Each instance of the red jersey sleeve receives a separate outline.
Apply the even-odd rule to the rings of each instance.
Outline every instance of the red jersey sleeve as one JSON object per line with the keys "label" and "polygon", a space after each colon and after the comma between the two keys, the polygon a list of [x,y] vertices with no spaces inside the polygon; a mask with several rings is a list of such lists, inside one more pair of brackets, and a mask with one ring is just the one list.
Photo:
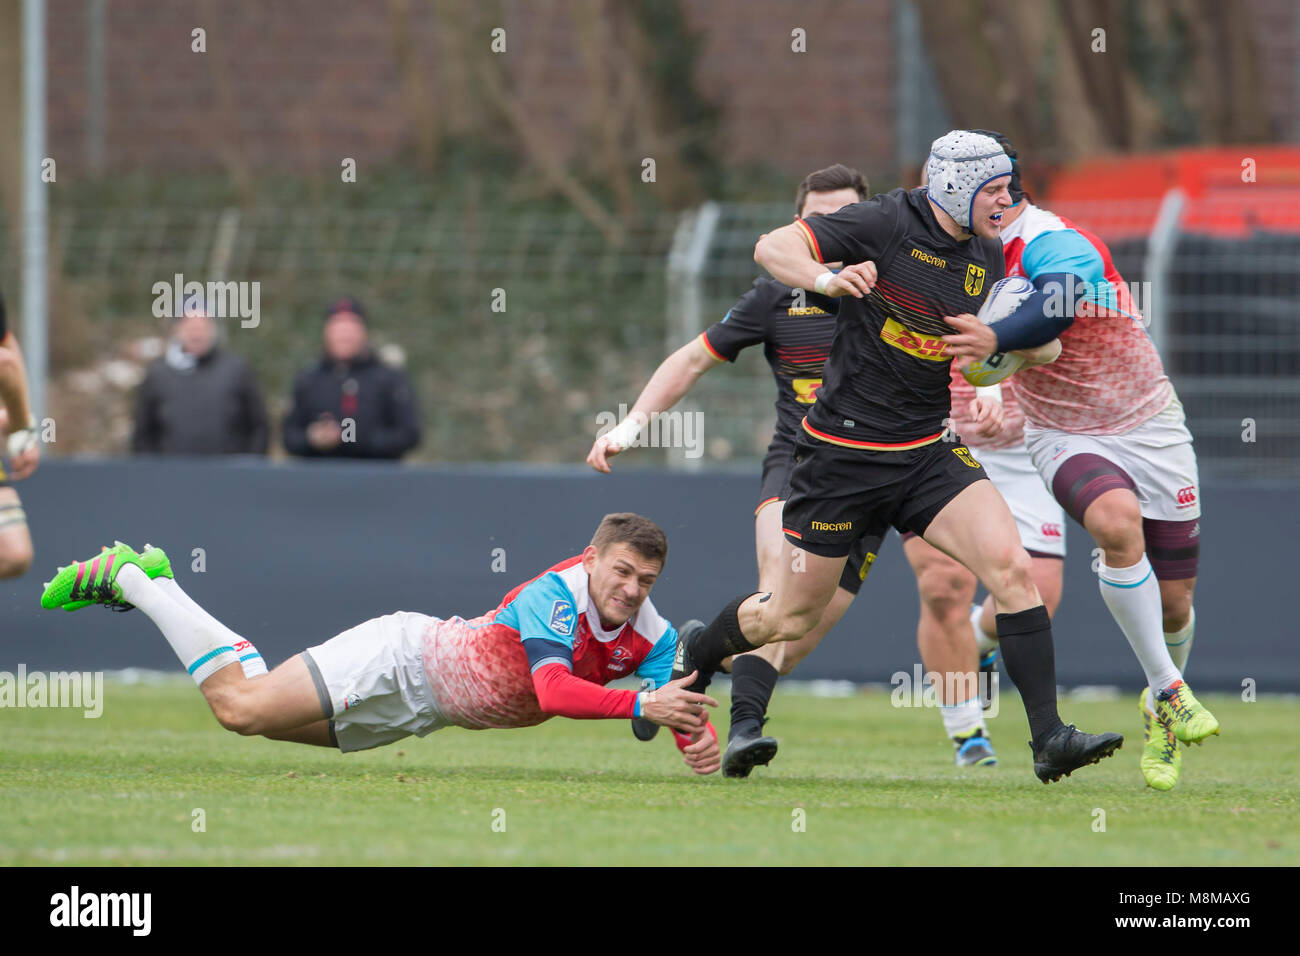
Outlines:
{"label": "red jersey sleeve", "polygon": [[635,716],[636,691],[607,688],[575,676],[562,664],[550,663],[536,669],[532,675],[535,692],[542,711],[548,714],[578,719],[631,718]]}

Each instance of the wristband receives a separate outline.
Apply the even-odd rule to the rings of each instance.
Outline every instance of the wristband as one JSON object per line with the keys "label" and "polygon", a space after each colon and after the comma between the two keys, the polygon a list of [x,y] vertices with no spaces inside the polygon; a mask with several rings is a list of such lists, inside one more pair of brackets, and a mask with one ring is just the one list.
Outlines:
{"label": "wristband", "polygon": [[1000,384],[994,384],[990,386],[979,386],[975,387],[975,394],[977,398],[983,397],[990,398],[1000,402],[1002,401],[1002,392]]}
{"label": "wristband", "polygon": [[816,279],[814,285],[814,292],[825,295],[829,283],[835,276],[834,272],[828,270],[819,275]]}
{"label": "wristband", "polygon": [[36,426],[32,424],[24,428],[13,431],[7,438],[7,450],[10,458],[16,457],[36,446],[38,440]]}
{"label": "wristband", "polygon": [[632,446],[638,438],[642,430],[643,426],[639,420],[630,415],[617,426],[612,429],[603,436],[608,444],[617,445],[621,450]]}

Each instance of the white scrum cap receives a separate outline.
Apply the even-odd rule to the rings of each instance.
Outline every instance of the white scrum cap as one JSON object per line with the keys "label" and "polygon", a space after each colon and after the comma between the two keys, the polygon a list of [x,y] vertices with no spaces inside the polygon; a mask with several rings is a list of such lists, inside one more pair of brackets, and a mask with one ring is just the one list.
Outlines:
{"label": "white scrum cap", "polygon": [[988,182],[1001,176],[1008,176],[1013,172],[1012,162],[994,138],[964,130],[954,130],[933,142],[926,168],[929,197],[964,228],[970,229],[973,203],[976,193]]}

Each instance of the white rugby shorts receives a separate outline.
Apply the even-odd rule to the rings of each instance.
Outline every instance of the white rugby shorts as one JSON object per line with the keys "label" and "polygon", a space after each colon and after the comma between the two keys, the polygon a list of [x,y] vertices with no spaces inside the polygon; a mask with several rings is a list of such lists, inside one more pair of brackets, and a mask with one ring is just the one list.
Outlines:
{"label": "white rugby shorts", "polygon": [[1201,517],[1200,494],[1197,461],[1181,403],[1175,395],[1161,412],[1126,433],[1114,435],[1079,435],[1053,429],[1026,428],[1026,443],[1034,464],[1046,485],[1050,488],[1060,467],[1073,456],[1088,453],[1098,455],[1122,469],[1134,482],[1143,518],[1171,521],[1193,520]]}
{"label": "white rugby shorts", "polygon": [[427,682],[423,654],[423,635],[427,627],[441,622],[436,618],[413,612],[400,612],[371,619],[303,652],[303,657],[311,674],[340,751],[349,752],[377,747],[413,735],[420,737],[447,725]]}

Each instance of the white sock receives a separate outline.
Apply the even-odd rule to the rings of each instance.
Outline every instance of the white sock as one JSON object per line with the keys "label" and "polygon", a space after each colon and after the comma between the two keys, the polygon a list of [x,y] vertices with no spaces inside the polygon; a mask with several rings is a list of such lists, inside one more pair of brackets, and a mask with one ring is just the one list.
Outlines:
{"label": "white sock", "polygon": [[967,735],[973,730],[978,730],[983,736],[984,728],[982,703],[978,694],[963,702],[953,705],[942,705],[940,709],[945,731],[950,738]]}
{"label": "white sock", "polygon": [[1188,623],[1180,630],[1172,633],[1166,632],[1164,636],[1165,643],[1173,662],[1180,672],[1185,673],[1195,630],[1195,619],[1194,608],[1190,608]]}
{"label": "white sock", "polygon": [[234,632],[214,617],[188,595],[173,579],[159,577],[153,581],[175,602],[195,616],[204,620],[235,650],[246,678],[253,678],[267,673],[268,669],[264,660],[254,645]]}
{"label": "white sock", "polygon": [[1135,565],[1125,568],[1112,568],[1102,563],[1099,575],[1099,586],[1103,599],[1132,647],[1146,676],[1148,686],[1154,694],[1165,689],[1181,678],[1164,643],[1160,590],[1147,557],[1144,553]]}
{"label": "white sock", "polygon": [[970,619],[974,633],[977,653],[981,658],[986,654],[999,646],[996,636],[991,637],[982,629],[981,622],[983,611],[983,603],[974,603],[971,607]]}
{"label": "white sock", "polygon": [[238,655],[220,633],[176,603],[136,565],[126,565],[117,573],[116,582],[120,587],[124,598],[143,612],[154,622],[197,684],[200,684],[218,670],[238,662]]}

